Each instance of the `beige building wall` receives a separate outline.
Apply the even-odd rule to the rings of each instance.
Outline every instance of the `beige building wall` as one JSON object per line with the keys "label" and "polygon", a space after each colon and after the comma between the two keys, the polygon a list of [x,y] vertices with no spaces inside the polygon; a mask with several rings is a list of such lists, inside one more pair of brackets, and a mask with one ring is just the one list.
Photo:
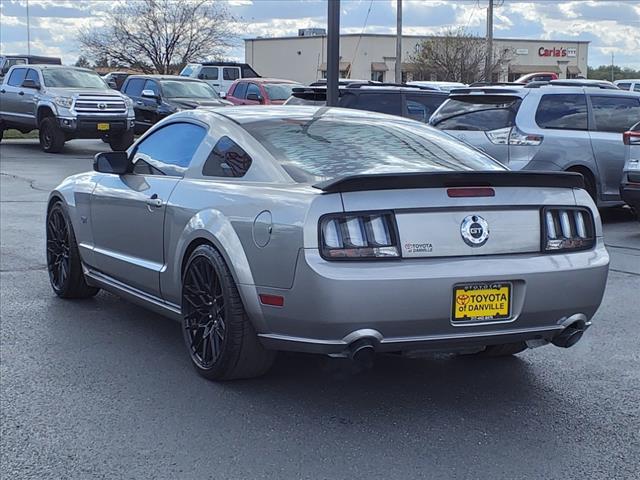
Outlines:
{"label": "beige building wall", "polygon": [[[260,38],[245,40],[245,59],[261,76],[291,79],[303,83],[310,83],[323,77],[323,73],[326,69],[326,36],[310,36],[306,37]],[[509,49],[510,59],[502,65],[499,80],[506,81],[525,73],[536,71],[556,71],[561,78],[578,75],[587,76],[588,42],[545,40],[495,39],[496,49]],[[375,78],[390,82],[394,81],[395,57],[395,35],[363,34],[347,34],[340,37],[340,75],[355,79],[372,80],[372,72],[378,72]],[[403,36],[403,63],[409,63],[419,44],[428,37],[420,36]],[[409,80],[411,75],[409,66],[405,66]]]}

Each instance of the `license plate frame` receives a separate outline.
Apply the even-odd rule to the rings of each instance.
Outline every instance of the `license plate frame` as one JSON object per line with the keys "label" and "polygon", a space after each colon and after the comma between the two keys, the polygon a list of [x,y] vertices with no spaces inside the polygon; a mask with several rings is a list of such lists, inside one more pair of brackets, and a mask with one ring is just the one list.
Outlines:
{"label": "license plate frame", "polygon": [[100,131],[109,131],[110,129],[110,124],[108,123],[97,123],[97,130]]}
{"label": "license plate frame", "polygon": [[[453,286],[452,293],[451,323],[457,325],[485,323],[498,323],[512,320],[513,284],[508,281],[491,281],[487,282],[460,283]],[[474,295],[488,295],[479,301],[474,298]],[[470,310],[476,306],[477,310]],[[486,316],[481,313],[488,313]]]}

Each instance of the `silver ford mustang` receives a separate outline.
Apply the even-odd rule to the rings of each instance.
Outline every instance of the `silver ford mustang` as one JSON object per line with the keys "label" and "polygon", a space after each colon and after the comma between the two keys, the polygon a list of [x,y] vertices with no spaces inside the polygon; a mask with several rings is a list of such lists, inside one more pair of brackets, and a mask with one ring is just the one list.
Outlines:
{"label": "silver ford mustang", "polygon": [[510,355],[548,343],[567,348],[579,340],[602,300],[609,264],[598,213],[578,174],[511,172],[489,157],[425,125],[407,119],[353,110],[289,107],[235,107],[180,112],[157,124],[127,151],[96,154],[94,171],[71,176],[51,193],[47,217],[47,263],[54,292],[62,298],[90,297],[103,288],[182,322],[186,346],[197,372],[212,380],[254,377],[267,371],[279,349],[367,359],[375,352],[447,351],[488,356]]}

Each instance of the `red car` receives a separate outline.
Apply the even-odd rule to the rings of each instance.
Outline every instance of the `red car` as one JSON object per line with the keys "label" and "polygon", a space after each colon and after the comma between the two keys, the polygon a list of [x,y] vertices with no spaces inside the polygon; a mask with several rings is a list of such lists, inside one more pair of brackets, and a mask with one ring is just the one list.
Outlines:
{"label": "red car", "polygon": [[549,81],[558,79],[558,74],[551,72],[535,72],[537,73],[532,73],[524,75],[515,80],[515,83],[521,83],[526,84],[530,82],[537,81]]}
{"label": "red car", "polygon": [[225,98],[229,101],[236,105],[257,105],[261,104],[268,105],[277,105],[282,104],[289,98],[294,87],[301,87],[302,85],[294,81],[270,78],[248,78],[236,80],[230,87]]}

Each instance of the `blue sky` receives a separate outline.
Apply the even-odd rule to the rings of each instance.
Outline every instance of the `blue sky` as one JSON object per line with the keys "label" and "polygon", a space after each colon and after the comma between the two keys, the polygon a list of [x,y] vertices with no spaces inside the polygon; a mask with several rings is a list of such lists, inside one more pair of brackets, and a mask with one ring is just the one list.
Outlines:
{"label": "blue sky", "polygon": [[[506,38],[575,39],[591,41],[588,61],[591,66],[610,64],[612,52],[617,65],[640,69],[640,0],[576,0],[572,1],[552,0],[495,0],[502,4],[495,9],[494,36]],[[119,1],[61,0],[30,0],[31,37],[32,53],[61,56],[66,64],[74,62],[80,54],[75,39],[78,28],[101,25],[101,12],[110,8]],[[326,27],[326,2],[322,0],[215,0],[226,2],[230,11],[237,19],[234,26],[238,34],[237,44],[226,53],[229,58],[244,59],[243,37],[295,35],[300,27]],[[408,34],[432,34],[453,26],[465,26],[479,35],[485,35],[486,0],[404,0],[404,32]],[[391,33],[395,32],[395,0],[341,0],[341,32],[346,33]],[[26,53],[26,0],[0,0],[0,53]]]}

